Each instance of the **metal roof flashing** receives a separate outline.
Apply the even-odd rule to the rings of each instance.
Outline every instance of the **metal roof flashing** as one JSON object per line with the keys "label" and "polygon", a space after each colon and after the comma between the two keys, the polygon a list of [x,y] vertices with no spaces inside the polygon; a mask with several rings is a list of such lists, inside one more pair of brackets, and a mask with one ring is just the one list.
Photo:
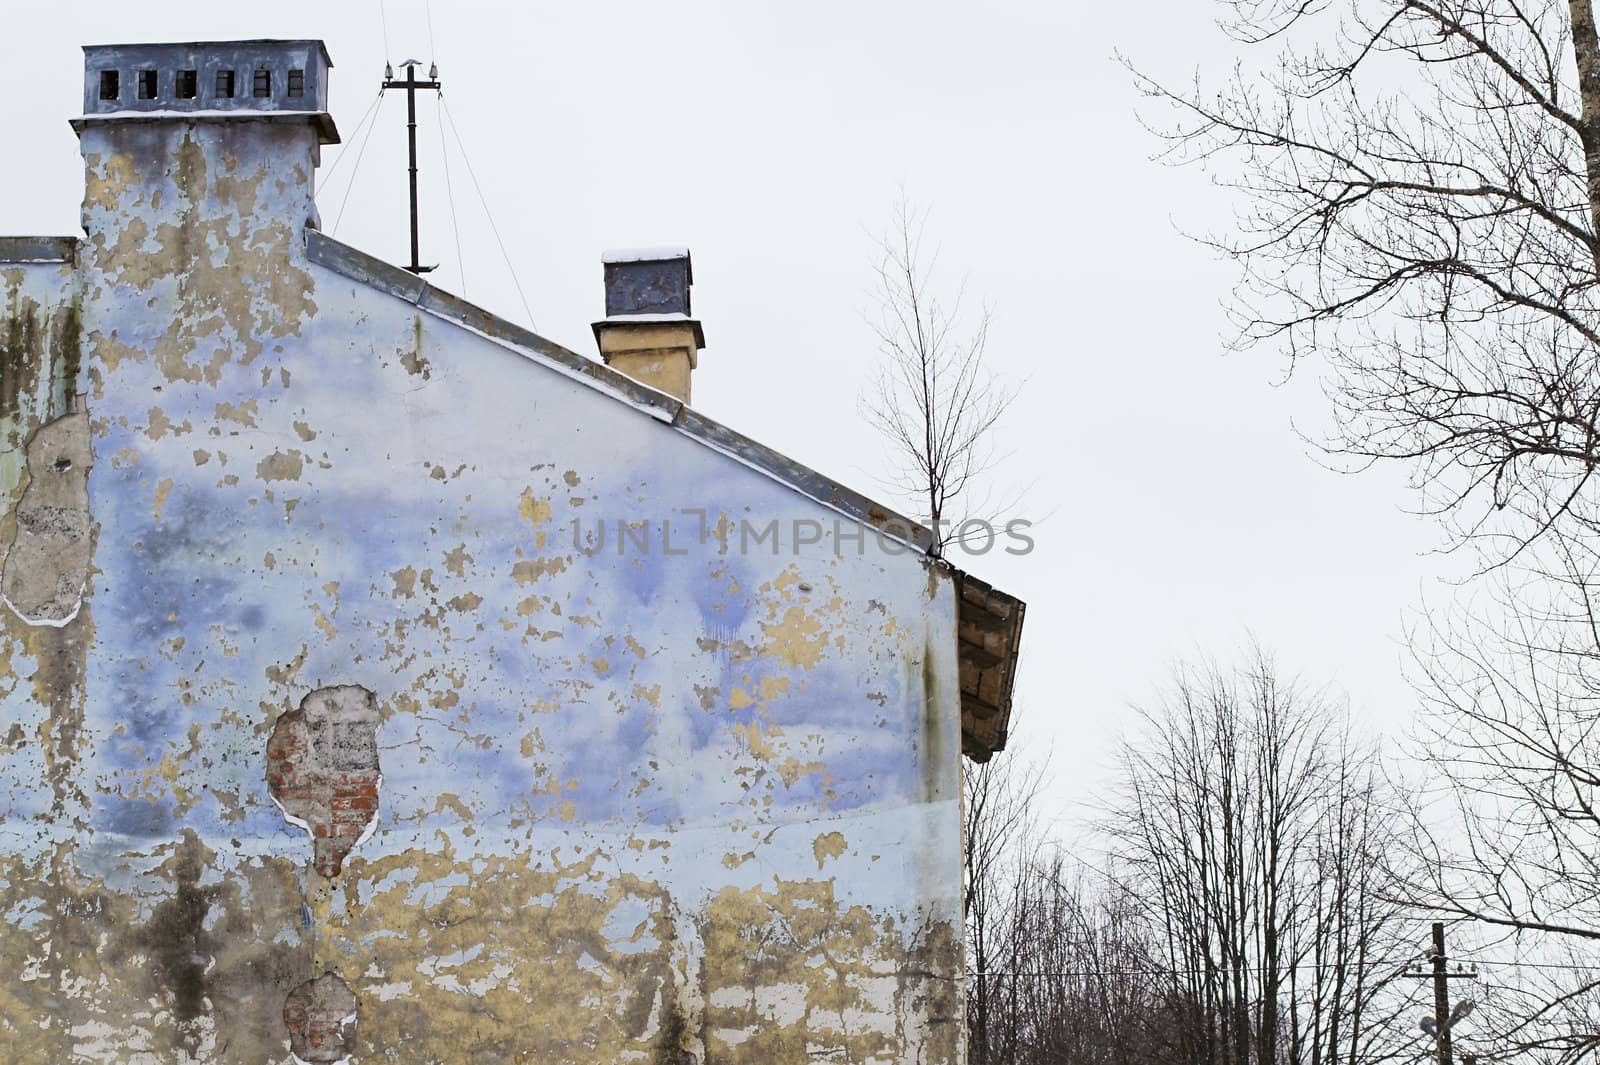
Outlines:
{"label": "metal roof flashing", "polygon": [[75,263],[79,241],[75,237],[27,236],[0,236],[0,263],[16,265],[55,263]]}

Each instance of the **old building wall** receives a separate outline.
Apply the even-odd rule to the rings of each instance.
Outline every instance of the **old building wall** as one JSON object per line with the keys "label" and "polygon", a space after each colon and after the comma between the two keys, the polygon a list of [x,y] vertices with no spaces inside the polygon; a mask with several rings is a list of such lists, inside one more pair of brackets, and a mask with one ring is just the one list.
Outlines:
{"label": "old building wall", "polygon": [[[7,981],[0,982],[0,1040],[17,1060],[289,1062],[291,1039],[304,1060],[483,1062],[952,1062],[960,1059],[959,703],[952,581],[910,553],[890,553],[852,521],[563,370],[306,259],[304,231],[316,143],[309,126],[238,121],[109,123],[84,129],[86,234],[75,279],[83,354],[81,431],[91,452],[76,456],[93,534],[81,604],[45,603],[30,621],[8,609],[3,724],[27,743],[0,749]],[[70,592],[74,555],[58,531],[35,548],[66,574],[46,589]],[[25,494],[12,493],[8,524],[26,514]],[[775,522],[780,544],[750,540]]]}

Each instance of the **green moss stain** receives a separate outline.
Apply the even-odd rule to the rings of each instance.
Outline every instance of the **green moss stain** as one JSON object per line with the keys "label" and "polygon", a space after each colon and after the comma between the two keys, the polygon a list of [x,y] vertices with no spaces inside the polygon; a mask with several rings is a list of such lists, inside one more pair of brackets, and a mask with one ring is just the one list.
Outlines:
{"label": "green moss stain", "polygon": [[39,366],[45,361],[46,353],[41,342],[40,309],[37,301],[14,292],[10,298],[3,339],[0,343],[0,417],[13,422],[20,409],[20,398],[30,387]]}
{"label": "green moss stain", "polygon": [[60,307],[53,318],[52,333],[53,371],[50,410],[52,416],[73,412],[76,408],[76,399],[80,389],[79,378],[82,366],[82,335],[81,310],[78,301],[75,296],[72,301]]}
{"label": "green moss stain", "polygon": [[7,506],[15,503],[23,477],[27,441],[40,425],[73,410],[77,376],[81,366],[81,327],[78,307],[74,300],[51,306],[23,290],[25,276],[19,270],[6,284],[0,328],[0,494]]}

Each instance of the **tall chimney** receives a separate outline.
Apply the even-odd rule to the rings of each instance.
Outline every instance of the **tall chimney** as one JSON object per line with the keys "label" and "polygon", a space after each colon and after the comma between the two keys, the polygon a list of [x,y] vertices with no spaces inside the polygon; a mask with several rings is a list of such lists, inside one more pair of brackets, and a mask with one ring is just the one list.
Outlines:
{"label": "tall chimney", "polygon": [[[313,177],[323,145],[338,143],[338,135],[327,109],[330,61],[321,40],[252,40],[200,43],[85,46],[83,114],[71,122],[79,137],[87,171],[83,227],[104,268],[151,253],[135,236],[163,234],[164,245],[182,244],[195,254],[217,243],[216,224],[253,239],[259,252],[266,228],[280,225],[299,242],[301,227],[315,221]],[[251,268],[260,273],[268,264],[258,260]]]}
{"label": "tall chimney", "polygon": [[687,247],[616,250],[603,254],[606,317],[592,325],[603,361],[626,375],[688,403],[691,397],[691,375],[705,341],[701,323],[691,316],[690,293],[693,278],[690,255]]}
{"label": "tall chimney", "polygon": [[91,378],[155,359],[171,403],[204,403],[221,388],[239,396],[260,393],[258,355],[283,349],[279,340],[297,334],[316,311],[316,278],[307,261],[305,230],[316,223],[314,179],[323,146],[339,141],[327,108],[329,60],[322,42],[313,40],[251,40],[223,42],[94,46],[85,48],[83,114],[72,120],[86,165],[81,241],[77,261],[83,291],[97,293],[83,308],[84,360]]}

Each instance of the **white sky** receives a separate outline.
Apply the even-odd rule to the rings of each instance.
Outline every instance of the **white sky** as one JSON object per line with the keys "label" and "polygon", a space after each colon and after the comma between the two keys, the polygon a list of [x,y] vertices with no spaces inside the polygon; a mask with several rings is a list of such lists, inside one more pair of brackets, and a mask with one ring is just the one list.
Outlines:
{"label": "white sky", "polygon": [[[1002,431],[1003,487],[1027,490],[1020,516],[1040,520],[1035,554],[968,559],[967,569],[1028,601],[1014,750],[1054,749],[1054,797],[1062,808],[1095,795],[1119,730],[1180,655],[1230,657],[1252,632],[1287,668],[1342,686],[1359,712],[1383,728],[1403,729],[1413,701],[1401,676],[1403,616],[1451,562],[1434,554],[1434,527],[1403,512],[1414,501],[1396,468],[1348,477],[1326,471],[1295,434],[1325,426],[1326,405],[1310,373],[1278,387],[1284,366],[1268,353],[1224,356],[1221,306],[1232,270],[1178,234],[1223,221],[1227,207],[1198,171],[1173,171],[1148,161],[1157,144],[1136,120],[1137,96],[1114,53],[1175,77],[1226,73],[1231,60],[1206,3],[1096,4],[1038,0],[763,3],[735,0],[498,3],[438,0],[430,40],[424,0],[385,0],[390,58],[437,59],[450,107],[542,333],[588,355],[602,303],[600,252],[614,246],[689,244],[695,257],[695,307],[709,338],[695,378],[696,407],[823,472],[881,497],[882,444],[856,416],[856,398],[877,357],[862,311],[869,306],[871,231],[884,227],[901,183],[931,214],[945,264],[996,310],[989,351],[997,370],[1027,384]],[[320,36],[333,55],[332,110],[348,142],[381,81],[386,42],[379,0],[242,4],[6,0],[0,63],[7,165],[0,171],[0,234],[76,234],[82,169],[68,120],[81,106],[82,43]],[[347,158],[319,195],[325,228],[332,228],[352,170],[357,180],[336,236],[398,264],[407,257],[403,98],[389,99],[359,169]],[[459,159],[452,173],[470,299],[512,319],[526,318]],[[460,292],[433,100],[421,99],[424,260],[445,263],[435,280]]]}

